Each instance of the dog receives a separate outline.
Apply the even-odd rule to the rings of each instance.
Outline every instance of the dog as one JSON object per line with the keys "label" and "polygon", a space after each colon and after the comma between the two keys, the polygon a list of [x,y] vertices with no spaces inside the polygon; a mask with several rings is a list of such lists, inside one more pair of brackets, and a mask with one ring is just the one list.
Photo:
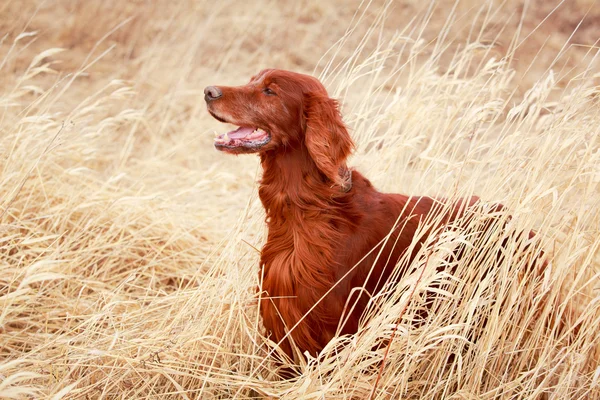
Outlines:
{"label": "dog", "polygon": [[[348,168],[346,160],[355,146],[342,119],[336,100],[332,99],[318,79],[304,74],[274,69],[267,69],[252,77],[248,84],[236,87],[208,86],[204,91],[208,111],[216,120],[238,126],[235,130],[215,137],[214,146],[220,151],[232,154],[258,153],[264,171],[258,193],[266,212],[268,235],[260,260],[263,295],[260,299],[260,311],[265,328],[288,356],[294,360],[293,343],[300,352],[316,356],[335,335],[355,333],[370,297],[379,292],[402,257],[413,260],[424,238],[411,247],[420,223],[432,213],[440,213],[440,200],[425,196],[415,197],[379,192],[360,172]],[[455,200],[442,219],[445,225],[465,215],[465,210],[479,203],[479,196]],[[504,206],[496,205],[489,213],[501,211]]]}

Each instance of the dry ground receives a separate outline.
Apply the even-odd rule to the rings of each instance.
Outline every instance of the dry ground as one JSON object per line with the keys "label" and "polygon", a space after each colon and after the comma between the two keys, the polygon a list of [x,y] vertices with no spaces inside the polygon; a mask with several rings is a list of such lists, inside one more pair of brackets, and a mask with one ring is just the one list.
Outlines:
{"label": "dry ground", "polygon": [[[0,0],[0,398],[192,398],[385,399],[600,398],[600,102],[598,44],[600,37],[600,5],[592,0],[437,1],[234,1]],[[212,131],[226,129],[205,113],[202,90],[208,84],[241,84],[263,67],[279,67],[320,75],[334,97],[339,97],[358,149],[351,162],[384,191],[450,196],[477,194],[487,201],[505,203],[514,217],[506,230],[474,242],[471,230],[441,237],[386,299],[373,299],[372,317],[357,336],[337,339],[321,356],[300,366],[300,379],[281,382],[275,374],[256,308],[257,259],[264,237],[263,212],[255,194],[260,172],[256,157],[228,157],[212,149]],[[526,272],[517,245],[495,272],[483,277],[481,273],[492,260],[474,258],[479,249],[496,245],[514,230],[535,229],[550,262],[546,271]],[[410,324],[423,290],[440,281],[446,282],[429,323],[417,328]],[[434,266],[461,242],[472,248],[452,277],[437,273]],[[384,349],[374,350],[397,328],[383,367]]]}

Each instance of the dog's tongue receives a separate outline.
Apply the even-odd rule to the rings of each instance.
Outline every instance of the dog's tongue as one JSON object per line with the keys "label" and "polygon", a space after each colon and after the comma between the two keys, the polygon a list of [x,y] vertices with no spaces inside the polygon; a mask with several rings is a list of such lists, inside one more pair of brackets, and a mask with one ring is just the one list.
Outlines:
{"label": "dog's tongue", "polygon": [[253,128],[245,127],[239,127],[239,128],[235,130],[228,133],[227,134],[228,137],[232,139],[240,139],[244,138],[253,132],[254,130]]}

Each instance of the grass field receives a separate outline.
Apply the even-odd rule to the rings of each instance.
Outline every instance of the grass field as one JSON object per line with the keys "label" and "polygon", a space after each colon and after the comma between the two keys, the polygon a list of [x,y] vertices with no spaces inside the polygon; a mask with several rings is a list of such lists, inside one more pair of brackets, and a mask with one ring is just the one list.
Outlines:
{"label": "grass field", "polygon": [[[600,131],[600,3],[591,0],[421,1],[234,1],[0,0],[0,398],[102,399],[239,399],[262,398],[311,399],[600,399]],[[265,233],[264,212],[255,192],[261,171],[256,156],[227,156],[212,149],[213,132],[227,129],[204,110],[203,89],[208,84],[238,85],[266,66],[317,74],[343,106],[344,118],[358,147],[350,162],[384,191],[453,197],[477,194],[486,202],[505,204],[513,216],[507,228],[471,242],[474,227],[429,243],[427,259],[418,259],[389,296],[375,299],[358,335],[336,338],[319,357],[299,366],[299,379],[286,381],[278,379],[257,310],[258,259]],[[526,270],[522,250],[514,242],[501,265],[488,275],[481,274],[493,260],[476,257],[482,248],[496,246],[513,231],[535,229],[534,244],[544,248],[549,262],[546,270]],[[439,281],[445,282],[429,322],[417,327],[411,323],[422,292]],[[436,272],[435,267],[461,242],[469,249],[452,277]]]}

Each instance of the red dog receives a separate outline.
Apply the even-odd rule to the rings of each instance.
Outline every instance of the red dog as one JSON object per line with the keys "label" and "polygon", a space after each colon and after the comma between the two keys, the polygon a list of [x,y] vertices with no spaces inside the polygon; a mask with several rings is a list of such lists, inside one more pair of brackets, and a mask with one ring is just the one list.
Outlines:
{"label": "red dog", "polygon": [[[289,338],[303,352],[315,355],[337,334],[354,333],[370,297],[380,290],[402,256],[411,260],[417,254],[418,246],[407,253],[420,221],[441,201],[426,197],[412,198],[399,194],[388,194],[377,191],[368,180],[358,172],[347,168],[346,159],[353,148],[353,143],[341,118],[336,101],[330,98],[322,84],[311,76],[280,70],[266,70],[253,77],[247,85],[237,87],[209,86],[204,90],[208,111],[219,121],[234,124],[240,128],[215,138],[215,148],[232,154],[259,153],[264,173],[258,193],[267,213],[268,237],[261,254],[262,297],[260,307],[264,325],[275,340],[290,357],[294,358]],[[464,208],[474,204],[478,197],[458,201],[444,220],[448,222],[463,214]],[[354,289],[363,286],[369,294]]]}

